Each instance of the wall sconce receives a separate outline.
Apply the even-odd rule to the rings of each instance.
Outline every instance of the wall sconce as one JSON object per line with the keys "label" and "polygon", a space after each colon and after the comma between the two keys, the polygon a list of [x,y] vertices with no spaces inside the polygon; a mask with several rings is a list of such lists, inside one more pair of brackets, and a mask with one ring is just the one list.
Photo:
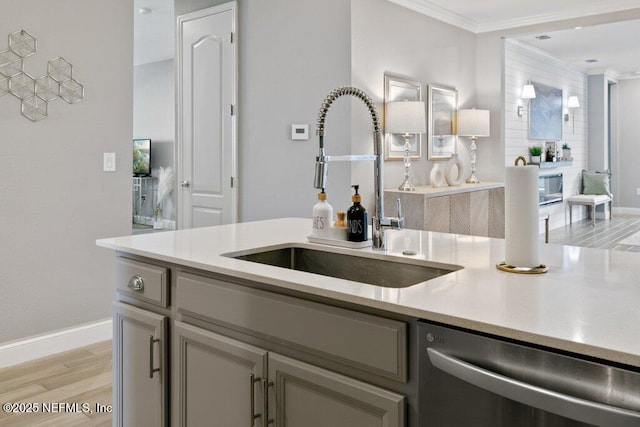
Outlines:
{"label": "wall sconce", "polygon": [[[529,82],[524,85],[522,91],[521,98],[527,100],[527,108],[529,103],[529,99],[536,98],[535,90],[534,86]],[[518,117],[522,117],[523,113],[527,110],[524,105],[518,105],[517,109],[517,113]]]}
{"label": "wall sconce", "polygon": [[571,131],[576,134],[576,127],[575,114],[573,110],[580,107],[580,101],[576,95],[568,97],[570,98],[567,101],[567,107],[566,111],[564,115],[564,121],[567,122],[569,121],[569,111],[571,111],[571,123],[572,127]]}
{"label": "wall sconce", "polygon": [[426,116],[425,103],[420,101],[399,101],[397,102],[387,102],[385,108],[385,131],[394,134],[403,134],[405,140],[404,149],[404,180],[398,189],[402,191],[414,191],[415,188],[410,179],[410,167],[411,163],[410,152],[410,138],[412,134],[426,133]]}
{"label": "wall sconce", "polygon": [[579,100],[577,96],[570,96],[568,99],[566,108],[567,108],[566,112],[564,115],[564,121],[567,122],[569,121],[569,112],[567,111],[571,110],[572,114],[571,116],[572,120],[572,130],[574,134],[575,132],[575,125],[574,114],[573,110],[580,107],[580,105]]}

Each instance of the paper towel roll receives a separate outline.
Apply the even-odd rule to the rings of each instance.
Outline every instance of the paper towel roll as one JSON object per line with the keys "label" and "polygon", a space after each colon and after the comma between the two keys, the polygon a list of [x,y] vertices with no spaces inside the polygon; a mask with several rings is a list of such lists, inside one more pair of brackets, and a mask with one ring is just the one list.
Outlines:
{"label": "paper towel roll", "polygon": [[538,174],[539,170],[537,166],[515,166],[506,168],[505,181],[505,260],[506,264],[511,266],[532,268],[540,265],[539,258],[539,239]]}

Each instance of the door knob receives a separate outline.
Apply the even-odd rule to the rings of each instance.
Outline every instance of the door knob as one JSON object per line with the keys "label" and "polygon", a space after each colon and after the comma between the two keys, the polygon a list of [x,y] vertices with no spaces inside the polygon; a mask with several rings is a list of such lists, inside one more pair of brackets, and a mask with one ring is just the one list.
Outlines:
{"label": "door knob", "polygon": [[181,182],[181,186],[184,188],[189,188],[190,186],[190,182],[189,180],[185,180]]}

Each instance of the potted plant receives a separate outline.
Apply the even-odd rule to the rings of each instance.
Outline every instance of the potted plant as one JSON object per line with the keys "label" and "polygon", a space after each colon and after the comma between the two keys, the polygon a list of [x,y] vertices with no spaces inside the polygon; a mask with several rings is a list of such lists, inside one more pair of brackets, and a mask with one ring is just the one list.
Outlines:
{"label": "potted plant", "polygon": [[567,143],[563,143],[562,148],[563,157],[565,160],[569,160],[571,157],[571,148]]}
{"label": "potted plant", "polygon": [[531,163],[535,163],[539,164],[541,160],[542,148],[539,146],[531,146],[530,148],[529,146],[529,151],[530,155]]}

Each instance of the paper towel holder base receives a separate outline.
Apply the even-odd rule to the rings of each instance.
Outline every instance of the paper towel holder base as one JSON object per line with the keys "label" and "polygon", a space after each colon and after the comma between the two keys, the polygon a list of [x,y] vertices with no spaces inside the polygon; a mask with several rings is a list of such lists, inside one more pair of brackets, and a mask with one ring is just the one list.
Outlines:
{"label": "paper towel holder base", "polygon": [[546,265],[542,264],[538,266],[534,267],[516,267],[508,265],[504,261],[496,265],[496,267],[499,270],[511,273],[524,274],[540,274],[548,272],[549,268]]}

